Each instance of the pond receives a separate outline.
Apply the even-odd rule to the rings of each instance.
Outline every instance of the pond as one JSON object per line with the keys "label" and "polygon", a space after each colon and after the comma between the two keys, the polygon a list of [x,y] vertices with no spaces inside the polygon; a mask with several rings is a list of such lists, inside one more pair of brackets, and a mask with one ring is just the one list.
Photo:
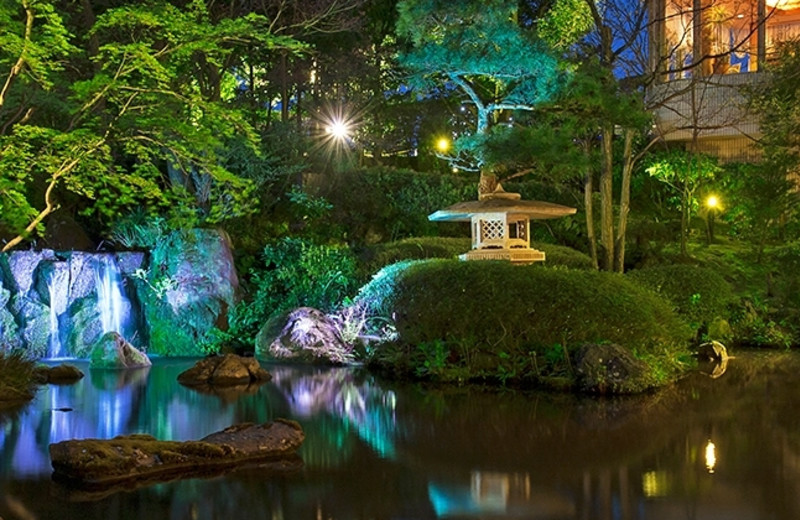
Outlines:
{"label": "pond", "polygon": [[[199,393],[176,383],[176,376],[194,360],[158,359],[150,370],[136,372],[96,371],[76,362],[88,375],[74,386],[43,386],[34,401],[21,410],[0,414],[0,518],[5,519],[211,519],[244,518],[344,520],[457,518],[462,519],[800,519],[800,357],[792,353],[744,352],[731,360],[723,377],[694,374],[673,387],[645,396],[605,399],[535,392],[485,391],[473,388],[440,389],[383,381],[359,370],[266,365],[274,380],[245,395]],[[238,422],[263,422],[281,417],[298,420],[306,431],[301,467],[281,474],[256,466],[213,478],[196,478],[113,492],[77,491],[52,482],[48,444],[71,438],[109,438],[119,434],[147,432],[161,439],[194,440]]]}

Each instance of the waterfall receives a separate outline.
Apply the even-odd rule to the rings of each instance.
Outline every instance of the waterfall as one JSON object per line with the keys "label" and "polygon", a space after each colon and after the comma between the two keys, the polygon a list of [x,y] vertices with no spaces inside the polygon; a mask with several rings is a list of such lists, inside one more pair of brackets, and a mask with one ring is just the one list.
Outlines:
{"label": "waterfall", "polygon": [[49,297],[49,329],[47,358],[64,358],[67,354],[61,341],[61,333],[59,325],[59,317],[67,310],[68,299],[69,274],[67,264],[60,262],[54,262],[52,270],[47,277],[47,289]]}
{"label": "waterfall", "polygon": [[97,302],[103,333],[112,332],[117,332],[125,337],[125,329],[130,311],[130,303],[123,293],[122,280],[116,261],[112,255],[103,255],[98,258],[97,268],[95,272],[97,292]]}
{"label": "waterfall", "polygon": [[58,319],[58,313],[53,302],[57,296],[56,292],[57,290],[51,278],[47,286],[51,304],[50,303],[49,322],[49,340],[47,358],[58,358],[63,357],[64,354],[59,334]]}

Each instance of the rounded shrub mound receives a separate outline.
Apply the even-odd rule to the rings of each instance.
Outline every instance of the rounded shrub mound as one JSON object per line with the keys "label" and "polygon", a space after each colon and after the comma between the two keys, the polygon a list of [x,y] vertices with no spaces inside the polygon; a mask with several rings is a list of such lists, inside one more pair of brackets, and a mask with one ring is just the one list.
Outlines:
{"label": "rounded shrub mound", "polygon": [[366,254],[366,270],[373,273],[386,266],[401,261],[434,258],[454,258],[470,249],[471,245],[471,239],[467,237],[414,237],[386,243],[377,244],[369,248]]}
{"label": "rounded shrub mound", "polygon": [[591,257],[575,249],[566,246],[536,242],[538,243],[531,244],[533,248],[538,249],[544,252],[546,260],[542,265],[549,267],[553,267],[560,266],[574,269],[593,270],[594,266]]}
{"label": "rounded shrub mound", "polygon": [[676,264],[674,265],[659,265],[630,271],[626,275],[629,279],[662,295],[671,302],[677,312],[696,330],[707,326],[720,319],[729,320],[729,306],[736,301],[731,286],[719,273],[712,269],[694,265]]}
{"label": "rounded shrub mound", "polygon": [[534,378],[562,370],[570,372],[570,354],[583,344],[613,342],[641,355],[668,351],[680,356],[690,335],[688,329],[666,302],[650,291],[617,274],[583,270],[545,269],[535,265],[515,266],[505,262],[462,262],[454,260],[430,260],[399,264],[386,269],[361,291],[357,300],[372,312],[394,320],[398,340],[378,356],[386,355],[378,362],[393,364],[392,370],[443,379],[498,378],[502,380]]}
{"label": "rounded shrub mound", "polygon": [[[374,245],[366,252],[366,270],[373,273],[386,266],[399,261],[437,258],[452,259],[470,250],[471,246],[471,239],[463,237],[415,237]],[[546,267],[560,266],[577,269],[593,269],[592,259],[588,255],[566,246],[542,243],[535,243],[531,246],[542,251],[546,254],[546,260],[542,265]]]}

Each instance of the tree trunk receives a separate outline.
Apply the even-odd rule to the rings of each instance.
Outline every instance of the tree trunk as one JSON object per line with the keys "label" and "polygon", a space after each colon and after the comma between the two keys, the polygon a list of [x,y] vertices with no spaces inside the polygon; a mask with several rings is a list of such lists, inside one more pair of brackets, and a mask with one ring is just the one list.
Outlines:
{"label": "tree trunk", "polygon": [[280,70],[281,105],[281,121],[286,124],[289,120],[289,90],[288,69],[286,52],[282,52],[279,66]]}
{"label": "tree trunk", "polygon": [[601,210],[601,244],[603,248],[603,254],[601,267],[605,270],[613,270],[614,264],[614,241],[613,208],[613,151],[612,147],[613,133],[613,126],[606,124],[602,130],[602,142],[603,164],[600,180]]}
{"label": "tree trunk", "polygon": [[632,154],[633,142],[635,131],[632,129],[626,129],[624,136],[624,149],[622,179],[621,178],[620,205],[618,219],[617,234],[615,248],[615,271],[622,273],[624,270],[626,240],[627,220],[630,209],[630,186],[634,162]]}
{"label": "tree trunk", "polygon": [[[587,232],[587,237],[590,255],[595,269],[598,270],[598,259],[596,239],[594,224],[593,207],[593,191],[594,187],[593,176],[594,173],[591,167],[587,167],[584,179],[584,195],[585,213]],[[587,154],[588,153],[589,144],[583,144]]]}
{"label": "tree trunk", "polygon": [[680,241],[680,252],[683,257],[688,256],[687,240],[689,204],[688,180],[684,178],[684,183],[681,202],[681,218]]}

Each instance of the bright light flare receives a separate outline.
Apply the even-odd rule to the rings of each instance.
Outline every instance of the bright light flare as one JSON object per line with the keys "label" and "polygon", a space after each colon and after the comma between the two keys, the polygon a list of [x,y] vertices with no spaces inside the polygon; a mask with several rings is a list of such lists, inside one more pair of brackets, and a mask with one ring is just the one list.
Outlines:
{"label": "bright light flare", "polygon": [[450,140],[446,137],[442,137],[437,140],[436,145],[436,149],[441,153],[445,153],[449,151],[451,144]]}
{"label": "bright light flare", "polygon": [[713,195],[711,195],[707,198],[706,203],[707,208],[715,209],[719,207],[720,202],[717,196]]}
{"label": "bright light flare", "polygon": [[342,120],[333,120],[326,128],[327,133],[331,135],[335,138],[341,140],[346,139],[350,137],[350,128],[348,124]]}
{"label": "bright light flare", "polygon": [[705,448],[705,453],[706,467],[709,473],[713,473],[716,465],[717,460],[716,453],[716,449],[714,444],[710,439]]}

